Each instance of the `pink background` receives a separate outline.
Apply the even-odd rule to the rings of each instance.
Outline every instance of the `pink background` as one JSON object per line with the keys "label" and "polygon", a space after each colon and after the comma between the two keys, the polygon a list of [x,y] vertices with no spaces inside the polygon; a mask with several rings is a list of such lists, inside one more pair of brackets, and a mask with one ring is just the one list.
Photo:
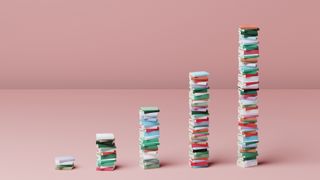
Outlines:
{"label": "pink background", "polygon": [[303,1],[295,0],[225,0],[221,1],[207,0],[195,1],[191,0],[37,0],[1,0],[0,8],[0,88],[187,88],[186,74],[190,71],[199,70],[206,70],[211,73],[212,87],[217,88],[235,88],[236,84],[237,62],[237,28],[240,23],[254,23],[261,27],[261,75],[263,88],[320,88],[319,75],[320,57],[319,53],[320,31],[319,11],[320,1],[316,0],[307,0]]}

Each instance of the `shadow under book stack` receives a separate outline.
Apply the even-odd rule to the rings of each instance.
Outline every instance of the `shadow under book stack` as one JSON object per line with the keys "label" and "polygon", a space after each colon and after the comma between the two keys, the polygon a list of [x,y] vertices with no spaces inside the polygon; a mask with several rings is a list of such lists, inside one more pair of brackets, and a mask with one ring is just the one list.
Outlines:
{"label": "shadow under book stack", "polygon": [[238,136],[238,152],[237,165],[241,167],[250,167],[258,165],[257,156],[258,156],[257,147],[257,143],[259,142],[258,135],[257,121],[258,115],[258,105],[257,107],[259,84],[259,69],[258,65],[259,51],[259,47],[258,34],[259,28],[255,26],[249,25],[244,25],[239,27],[239,67],[238,82],[239,96],[238,119],[238,127],[239,131]]}
{"label": "shadow under book stack", "polygon": [[189,163],[192,168],[203,168],[209,166],[208,160],[209,156],[208,144],[209,126],[209,114],[208,110],[209,92],[208,77],[209,73],[204,71],[200,71],[198,72],[190,72],[189,75]]}

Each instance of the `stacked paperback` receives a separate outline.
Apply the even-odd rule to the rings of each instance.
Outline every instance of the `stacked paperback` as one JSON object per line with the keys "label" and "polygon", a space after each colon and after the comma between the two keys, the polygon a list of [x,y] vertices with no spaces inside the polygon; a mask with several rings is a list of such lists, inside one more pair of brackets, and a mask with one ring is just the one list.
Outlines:
{"label": "stacked paperback", "polygon": [[190,141],[189,148],[189,160],[191,168],[197,168],[208,167],[209,163],[208,164],[209,153],[208,149],[209,121],[208,102],[209,98],[209,94],[208,77],[209,73],[204,71],[200,71],[198,72],[193,72],[189,73],[189,143]]}
{"label": "stacked paperback", "polygon": [[255,26],[249,26],[240,26],[239,31],[239,67],[238,82],[239,96],[238,119],[238,127],[239,131],[238,136],[238,154],[237,165],[241,167],[250,167],[258,165],[257,158],[258,154],[257,149],[257,143],[259,142],[258,135],[257,121],[258,115],[257,96],[257,92],[259,89],[259,69],[257,64],[259,55],[259,47],[258,34],[259,28]]}
{"label": "stacked paperback", "polygon": [[96,134],[96,139],[97,155],[96,170],[99,171],[112,171],[115,169],[116,159],[117,157],[116,152],[115,139],[113,134],[109,133],[104,133],[106,134]]}
{"label": "stacked paperback", "polygon": [[55,160],[55,168],[58,170],[72,170],[74,167],[75,158],[71,156],[59,156],[61,157],[56,157]]}
{"label": "stacked paperback", "polygon": [[142,168],[147,169],[159,168],[160,166],[160,162],[158,156],[158,146],[160,145],[159,140],[160,135],[159,132],[159,123],[158,119],[159,109],[158,107],[141,107],[139,112],[140,126],[140,135],[139,139],[140,149],[140,159],[139,164]]}

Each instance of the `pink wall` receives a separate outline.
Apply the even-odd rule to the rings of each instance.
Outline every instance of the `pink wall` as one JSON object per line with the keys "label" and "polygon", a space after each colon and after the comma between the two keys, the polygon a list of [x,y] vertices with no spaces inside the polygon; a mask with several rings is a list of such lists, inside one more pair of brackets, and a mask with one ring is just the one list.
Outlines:
{"label": "pink wall", "polygon": [[0,88],[187,88],[187,72],[197,70],[208,70],[211,74],[212,88],[232,88],[236,87],[237,65],[237,28],[240,23],[255,23],[261,27],[261,56],[260,60],[262,83],[262,88],[320,88],[320,44],[320,0],[266,0],[262,1],[256,0],[198,0],[63,0],[1,0],[0,8]]}

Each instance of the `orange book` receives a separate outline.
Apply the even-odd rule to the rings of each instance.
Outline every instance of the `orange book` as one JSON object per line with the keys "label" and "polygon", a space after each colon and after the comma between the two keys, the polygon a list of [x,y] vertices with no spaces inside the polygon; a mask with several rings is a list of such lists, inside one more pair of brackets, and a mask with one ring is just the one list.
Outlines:
{"label": "orange book", "polygon": [[259,30],[259,28],[257,26],[253,25],[246,24],[244,25],[240,25],[240,28],[246,30]]}
{"label": "orange book", "polygon": [[245,59],[243,58],[242,57],[241,62],[248,63],[254,63],[258,62],[258,59],[256,58],[251,58]]}
{"label": "orange book", "polygon": [[191,79],[196,82],[204,82],[208,81],[208,77],[192,77]]}

